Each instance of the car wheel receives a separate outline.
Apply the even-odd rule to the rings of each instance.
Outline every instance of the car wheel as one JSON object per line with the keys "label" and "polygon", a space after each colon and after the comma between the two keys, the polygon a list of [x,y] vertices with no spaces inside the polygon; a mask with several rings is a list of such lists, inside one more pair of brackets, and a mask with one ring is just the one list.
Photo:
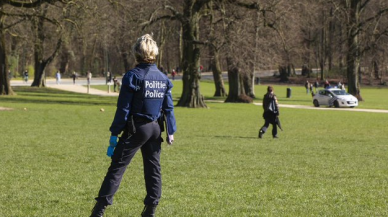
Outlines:
{"label": "car wheel", "polygon": [[319,107],[320,106],[318,101],[316,100],[314,100],[313,103],[315,107]]}
{"label": "car wheel", "polygon": [[335,101],[334,102],[334,106],[337,108],[341,107],[339,106],[339,102],[337,100]]}

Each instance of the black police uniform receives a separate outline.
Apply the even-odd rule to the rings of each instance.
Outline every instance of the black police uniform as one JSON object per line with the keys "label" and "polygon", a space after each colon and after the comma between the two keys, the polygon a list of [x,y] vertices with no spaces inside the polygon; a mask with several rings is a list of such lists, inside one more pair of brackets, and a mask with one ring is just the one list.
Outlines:
{"label": "black police uniform", "polygon": [[[123,174],[137,151],[140,149],[142,154],[144,167],[144,175],[147,195],[144,200],[144,204],[152,206],[157,205],[161,196],[161,188],[162,182],[161,177],[160,158],[162,138],[161,137],[161,130],[157,120],[161,115],[162,110],[166,116],[168,135],[173,135],[176,130],[176,124],[173,109],[173,102],[171,94],[171,89],[173,86],[168,77],[158,70],[155,64],[140,63],[133,69],[126,73],[122,80],[122,85],[118,100],[116,113],[112,124],[110,128],[112,135],[116,136],[124,131],[118,142],[113,154],[111,163],[96,200],[106,205],[111,205],[113,202],[113,197],[119,187]],[[131,117],[132,114],[136,131],[133,135],[128,137],[127,122]]]}

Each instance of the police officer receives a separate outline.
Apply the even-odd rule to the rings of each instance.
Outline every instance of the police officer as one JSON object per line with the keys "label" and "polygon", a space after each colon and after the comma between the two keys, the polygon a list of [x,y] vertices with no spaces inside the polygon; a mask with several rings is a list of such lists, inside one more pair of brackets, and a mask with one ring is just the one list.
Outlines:
{"label": "police officer", "polygon": [[[158,48],[155,41],[147,34],[137,39],[136,43],[133,48],[138,65],[133,69],[127,72],[122,80],[122,85],[118,100],[116,113],[112,124],[110,128],[111,134],[107,154],[112,160],[109,168],[96,199],[97,202],[92,211],[92,217],[99,217],[103,215],[107,206],[112,204],[114,195],[118,189],[124,172],[137,151],[140,149],[143,157],[144,173],[147,194],[144,200],[145,206],[141,216],[154,216],[155,210],[161,196],[161,168],[160,164],[161,144],[163,140],[161,137],[161,129],[157,119],[164,113],[167,129],[167,143],[172,144],[174,139],[173,135],[176,130],[176,124],[173,109],[173,102],[171,94],[171,89],[173,86],[166,75],[161,72],[154,63],[158,52]],[[118,141],[118,135],[123,132],[121,136]]]}
{"label": "police officer", "polygon": [[263,110],[264,108],[263,118],[265,119],[265,123],[260,130],[259,133],[258,137],[261,138],[268,128],[271,123],[273,127],[272,130],[272,134],[273,138],[278,138],[277,133],[277,127],[276,120],[279,115],[278,101],[276,95],[274,94],[274,90],[272,86],[268,86],[267,88],[267,92],[264,96],[263,101]]}

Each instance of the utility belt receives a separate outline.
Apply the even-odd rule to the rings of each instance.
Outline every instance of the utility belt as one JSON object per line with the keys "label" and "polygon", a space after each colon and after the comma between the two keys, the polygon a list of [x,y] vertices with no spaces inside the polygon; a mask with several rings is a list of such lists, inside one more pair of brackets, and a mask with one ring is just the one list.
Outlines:
{"label": "utility belt", "polygon": [[131,116],[133,121],[133,122],[138,123],[146,123],[153,122],[153,121],[145,117],[137,116]]}
{"label": "utility belt", "polygon": [[126,124],[126,128],[124,131],[123,137],[125,138],[129,138],[130,137],[136,133],[136,128],[135,123],[144,123],[157,122],[159,125],[162,133],[163,132],[165,131],[165,123],[166,125],[165,115],[162,113],[160,117],[156,120],[154,121],[147,118],[146,117],[136,116],[131,115],[128,119],[127,123]]}

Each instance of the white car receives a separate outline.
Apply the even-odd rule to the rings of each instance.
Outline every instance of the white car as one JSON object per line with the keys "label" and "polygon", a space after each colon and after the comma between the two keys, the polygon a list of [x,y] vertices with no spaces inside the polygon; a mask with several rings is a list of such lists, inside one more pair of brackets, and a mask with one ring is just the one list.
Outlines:
{"label": "white car", "polygon": [[342,89],[332,88],[333,89],[329,89],[319,90],[313,98],[313,103],[315,107],[318,107],[322,105],[331,106],[329,107],[333,106],[337,108],[342,107],[349,107],[354,108],[352,107],[358,106],[358,102],[357,98],[343,90]]}

